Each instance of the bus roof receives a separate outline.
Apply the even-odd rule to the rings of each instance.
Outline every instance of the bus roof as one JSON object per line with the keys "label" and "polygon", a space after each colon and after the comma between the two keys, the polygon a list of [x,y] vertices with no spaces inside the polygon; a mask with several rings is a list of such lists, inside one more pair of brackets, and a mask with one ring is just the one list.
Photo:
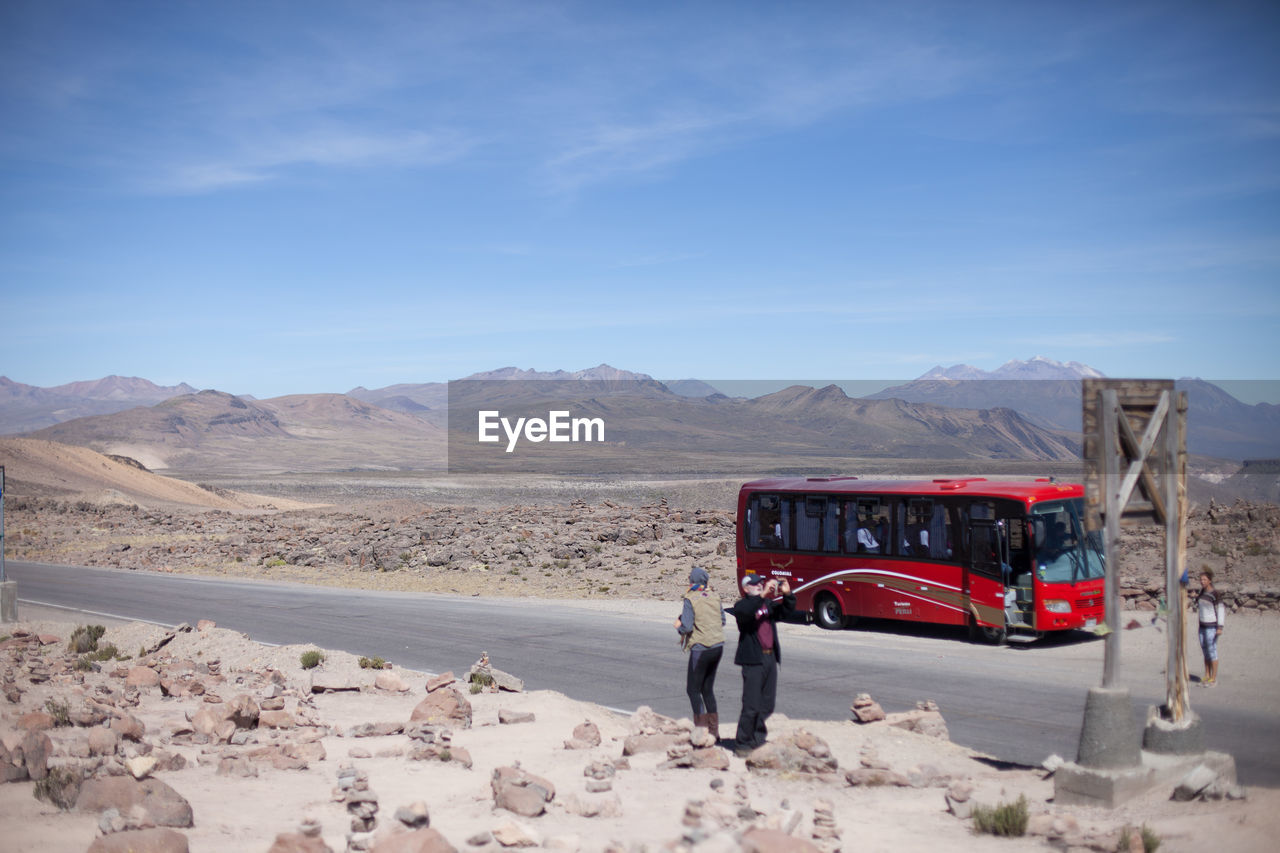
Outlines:
{"label": "bus roof", "polygon": [[1077,483],[1057,482],[1047,478],[1028,480],[990,480],[980,477],[920,479],[868,480],[845,476],[841,477],[779,478],[763,479],[745,483],[741,488],[741,492],[795,492],[837,494],[890,494],[916,496],[957,495],[1016,499],[1028,503],[1062,498],[1083,496],[1083,487]]}

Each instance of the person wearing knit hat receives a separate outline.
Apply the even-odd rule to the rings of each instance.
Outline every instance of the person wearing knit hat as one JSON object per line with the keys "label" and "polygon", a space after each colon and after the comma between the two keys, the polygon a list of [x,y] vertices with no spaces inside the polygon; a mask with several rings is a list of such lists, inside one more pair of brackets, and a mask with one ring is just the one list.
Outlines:
{"label": "person wearing knit hat", "polygon": [[691,703],[695,725],[707,728],[711,735],[718,740],[718,710],[714,693],[714,682],[723,651],[725,615],[718,596],[710,590],[709,574],[703,567],[694,566],[690,572],[688,589],[682,599],[682,610],[674,625],[680,637],[681,646],[689,653],[686,678],[686,689]]}

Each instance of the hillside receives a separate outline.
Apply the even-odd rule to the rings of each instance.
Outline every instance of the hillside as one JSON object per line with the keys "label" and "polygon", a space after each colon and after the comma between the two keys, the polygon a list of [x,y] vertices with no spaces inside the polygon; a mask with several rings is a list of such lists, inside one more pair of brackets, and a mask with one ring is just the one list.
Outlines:
{"label": "hillside", "polygon": [[[974,377],[959,379],[928,375],[924,378],[886,389],[873,395],[869,399],[900,399],[910,402],[960,408],[987,408],[1006,407],[1017,411],[1039,426],[1078,433],[1081,429],[1081,387],[1078,379],[1015,379]],[[1190,453],[1235,460],[1280,457],[1280,406],[1263,403],[1247,406],[1214,384],[1198,379],[1181,379],[1174,384],[1176,388],[1188,393],[1187,440]]]}
{"label": "hillside", "polygon": [[100,504],[123,503],[150,507],[174,505],[231,510],[244,509],[296,509],[310,506],[297,501],[222,490],[210,490],[194,484],[157,475],[124,458],[111,458],[85,448],[26,438],[0,438],[0,465],[5,467],[6,493],[9,497],[46,497]]}
{"label": "hillside", "polygon": [[154,406],[69,421],[33,433],[31,437],[88,447],[105,453],[129,456],[154,469],[164,468],[243,472],[400,469],[429,470],[443,468],[444,437],[440,428],[412,416],[388,410],[342,395],[294,395],[253,402],[218,391],[206,391],[174,398]]}
{"label": "hillside", "polygon": [[80,381],[52,387],[31,386],[0,375],[0,434],[14,434],[34,430],[79,417],[117,412],[141,405],[151,405],[176,396],[194,393],[196,389],[184,383],[174,386],[159,386],[143,378],[111,375],[98,380]]}
{"label": "hillside", "polygon": [[[633,379],[603,374],[604,379],[505,380],[492,378],[454,382],[451,387],[451,432],[447,434],[432,412],[416,416],[338,394],[293,395],[254,401],[211,390],[117,413],[75,419],[37,431],[32,437],[136,458],[149,468],[229,473],[409,470],[443,470],[450,459],[458,470],[500,470],[472,464],[495,459],[504,466],[514,458],[491,445],[502,456],[476,456],[476,411],[487,409],[545,415],[549,408],[570,407],[576,415],[602,418],[608,426],[608,440],[599,447],[541,447],[533,469],[554,473],[597,475],[623,471],[658,474],[712,470],[745,454],[786,458],[855,457],[1065,461],[1077,458],[1079,445],[1063,435],[1037,427],[1009,409],[965,410],[892,401],[854,400],[834,386],[818,390],[799,386],[753,400],[683,397],[650,378]],[[447,435],[455,442],[446,450]]]}
{"label": "hillside", "polygon": [[[1038,359],[1011,362],[990,373],[965,365],[932,369],[919,379],[864,397],[850,398],[840,386],[795,385],[760,397],[727,397],[694,380],[681,380],[674,388],[641,374],[602,365],[581,371],[541,371],[511,367],[478,373],[450,383],[398,384],[379,389],[355,388],[347,394],[291,395],[261,400],[211,390],[168,397],[157,403],[66,420],[29,434],[35,437],[133,457],[152,468],[218,474],[355,471],[442,471],[512,471],[572,475],[700,474],[765,468],[830,469],[858,459],[907,459],[1065,462],[1080,456],[1080,376],[1098,373],[1085,365]],[[1280,405],[1246,405],[1211,383],[1180,379],[1190,398],[1188,444],[1193,453],[1225,460],[1280,458]],[[504,416],[536,418],[567,407],[577,416],[605,420],[608,440],[591,448],[539,445],[511,455],[503,445],[476,446],[477,412],[501,409]],[[113,405],[144,395],[163,396],[186,386],[162,388],[144,380],[111,378],[41,390],[0,378],[0,424],[20,419],[30,399],[77,399],[77,406]]]}

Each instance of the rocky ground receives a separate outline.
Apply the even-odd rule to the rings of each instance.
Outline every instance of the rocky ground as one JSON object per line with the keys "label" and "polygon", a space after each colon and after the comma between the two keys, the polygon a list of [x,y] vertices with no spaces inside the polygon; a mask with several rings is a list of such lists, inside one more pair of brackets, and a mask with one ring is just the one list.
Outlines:
{"label": "rocky ground", "polygon": [[[707,567],[723,590],[734,588],[734,514],[725,489],[707,489],[708,503],[677,505],[660,496],[632,502],[601,497],[527,503],[468,505],[397,500],[278,512],[253,512],[191,507],[149,508],[127,503],[17,496],[6,499],[8,559],[278,579],[392,590],[555,598],[663,597],[694,563]],[[1280,611],[1280,506],[1239,502],[1194,507],[1189,518],[1187,566],[1194,572],[1204,565],[1212,566],[1233,610]],[[1155,609],[1164,589],[1163,531],[1151,527],[1125,529],[1122,556],[1122,592],[1130,609]]]}
{"label": "rocky ground", "polygon": [[[1113,811],[1056,805],[1047,771],[1004,768],[948,741],[944,715],[927,701],[914,711],[883,715],[870,697],[858,697],[850,721],[819,723],[773,717],[770,744],[744,760],[717,746],[704,730],[642,709],[630,717],[548,692],[526,693],[499,661],[480,663],[469,673],[438,675],[365,667],[352,655],[328,651],[318,668],[303,669],[304,647],[266,647],[208,623],[171,630],[133,622],[106,625],[95,654],[70,650],[75,624],[33,620],[6,628],[0,643],[0,838],[6,851],[194,850],[199,851],[499,851],[516,846],[573,851],[808,851],[1143,850],[1125,829],[1146,826],[1163,851],[1270,850],[1280,826],[1280,790],[1239,790],[1213,783],[1174,801],[1163,788]],[[1029,814],[1026,836],[999,839],[975,833],[974,807],[1014,803],[1025,796]]]}

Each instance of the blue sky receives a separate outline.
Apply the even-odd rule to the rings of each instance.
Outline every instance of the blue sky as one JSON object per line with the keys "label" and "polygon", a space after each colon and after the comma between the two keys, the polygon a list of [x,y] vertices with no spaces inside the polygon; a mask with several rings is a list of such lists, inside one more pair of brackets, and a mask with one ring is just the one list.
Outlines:
{"label": "blue sky", "polygon": [[264,397],[449,379],[507,365],[552,370],[608,364],[665,378],[915,377],[936,364],[968,363],[987,369],[1031,355],[1084,362],[1114,376],[1280,379],[1280,6],[1274,3],[950,3],[128,2],[5,0],[0,18],[0,374],[47,386],[114,373]]}

